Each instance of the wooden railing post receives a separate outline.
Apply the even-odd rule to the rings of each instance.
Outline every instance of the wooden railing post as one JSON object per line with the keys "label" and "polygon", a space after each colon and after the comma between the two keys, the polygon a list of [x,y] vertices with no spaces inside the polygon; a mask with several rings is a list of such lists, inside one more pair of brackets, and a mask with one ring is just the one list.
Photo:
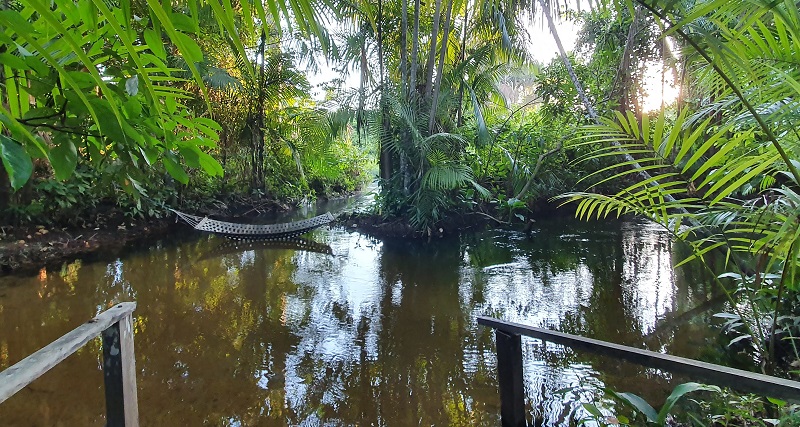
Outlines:
{"label": "wooden railing post", "polygon": [[497,360],[498,377],[501,405],[501,422],[504,427],[526,427],[524,401],[524,395],[521,338],[519,334],[508,333],[497,329],[496,334]]}
{"label": "wooden railing post", "polygon": [[138,427],[138,412],[134,349],[134,337],[132,325],[132,315],[129,314],[110,326],[102,332],[103,352],[103,366],[105,387],[107,422],[106,427]]}

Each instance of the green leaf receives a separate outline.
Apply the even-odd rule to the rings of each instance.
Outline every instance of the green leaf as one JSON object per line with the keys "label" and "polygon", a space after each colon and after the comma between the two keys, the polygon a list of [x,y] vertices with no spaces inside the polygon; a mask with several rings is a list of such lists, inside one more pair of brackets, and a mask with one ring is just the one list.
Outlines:
{"label": "green leaf", "polygon": [[0,63],[8,66],[14,69],[23,70],[30,70],[31,68],[23,59],[18,56],[8,53],[0,53]]}
{"label": "green leaf", "polygon": [[100,130],[101,134],[111,139],[116,142],[122,143],[126,143],[127,139],[123,130],[117,118],[111,110],[106,106],[101,104],[97,106],[98,123],[96,123]]}
{"label": "green leaf", "polygon": [[767,397],[767,400],[771,403],[781,408],[787,405],[787,402],[783,400],[777,399],[778,398]]}
{"label": "green leaf", "polygon": [[9,177],[11,186],[15,190],[20,189],[29,179],[33,171],[33,164],[29,155],[18,142],[5,136],[0,133],[0,156],[2,159],[4,167]]}
{"label": "green leaf", "polygon": [[582,406],[584,409],[592,415],[596,417],[603,417],[603,415],[597,407],[593,404],[587,403],[583,403]]}
{"label": "green leaf", "polygon": [[150,29],[146,29],[144,32],[144,38],[148,48],[151,50],[154,55],[162,60],[166,60],[166,52],[164,48],[162,39],[154,30]]}
{"label": "green leaf", "polygon": [[612,392],[613,394],[643,414],[649,422],[656,422],[659,416],[653,407],[640,397],[632,393],[624,392],[622,393]]}
{"label": "green leaf", "polygon": [[169,174],[175,179],[183,184],[187,184],[189,180],[189,176],[180,164],[176,161],[174,153],[167,152],[163,159],[164,166]]}
{"label": "green leaf", "polygon": [[672,409],[679,399],[688,393],[696,391],[713,391],[718,393],[722,391],[718,386],[713,386],[691,382],[677,385],[673,390],[673,391],[667,399],[658,414],[656,422],[660,425],[664,425],[666,419]]}
{"label": "green leaf", "polygon": [[54,170],[56,177],[60,180],[66,180],[72,175],[77,165],[78,156],[76,147],[71,139],[67,137],[60,138],[59,145],[58,145],[50,150],[49,157],[50,162]]}
{"label": "green leaf", "polygon": [[172,23],[176,30],[186,33],[195,33],[195,24],[191,18],[183,14],[172,14]]}
{"label": "green leaf", "polygon": [[12,9],[0,10],[0,23],[10,26],[14,26],[17,32],[23,31],[27,34],[37,34],[35,28],[31,25],[29,21],[23,17],[20,13]]}
{"label": "green leaf", "polygon": [[196,63],[203,61],[203,56],[202,51],[197,43],[190,37],[184,33],[178,32],[176,35],[179,41],[179,46],[181,46],[180,51],[184,58],[187,62]]}

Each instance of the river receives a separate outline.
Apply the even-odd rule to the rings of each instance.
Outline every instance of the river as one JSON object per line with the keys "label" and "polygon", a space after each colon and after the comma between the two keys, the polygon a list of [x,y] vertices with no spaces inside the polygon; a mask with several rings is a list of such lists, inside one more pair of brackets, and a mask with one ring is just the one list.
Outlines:
{"label": "river", "polygon": [[[72,263],[28,277],[0,277],[0,369],[6,368],[119,301],[136,301],[135,342],[140,419],[143,426],[370,425],[403,426],[499,426],[499,403],[493,333],[475,322],[476,315],[485,315],[687,357],[717,361],[717,331],[709,326],[716,306],[710,282],[696,266],[672,268],[684,255],[661,229],[637,219],[580,222],[570,218],[539,220],[530,234],[505,230],[488,230],[423,242],[400,239],[378,239],[339,227],[317,229],[302,248],[261,244],[233,246],[224,239],[200,234],[186,227],[183,233],[112,259]],[[667,374],[523,338],[524,374],[530,414],[554,426],[582,413],[577,401],[589,399],[598,386],[637,393],[658,405],[677,380]],[[0,406],[0,426],[102,426],[104,409],[100,342],[96,340]]]}

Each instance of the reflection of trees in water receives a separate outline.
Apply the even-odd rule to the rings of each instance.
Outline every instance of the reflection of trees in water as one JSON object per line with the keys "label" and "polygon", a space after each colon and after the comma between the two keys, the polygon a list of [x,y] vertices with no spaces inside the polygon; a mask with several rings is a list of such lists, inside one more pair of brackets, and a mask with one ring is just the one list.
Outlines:
{"label": "reflection of trees in water", "polygon": [[[380,259],[384,290],[381,303],[383,327],[379,342],[380,353],[383,357],[377,360],[386,383],[376,391],[384,402],[381,406],[382,418],[398,420],[398,425],[418,424],[421,419],[425,424],[446,425],[469,425],[487,414],[480,408],[470,407],[474,402],[464,403],[473,395],[479,378],[464,371],[464,352],[474,345],[466,332],[472,321],[470,307],[463,307],[459,298],[460,260],[459,246],[446,241],[426,244],[407,242],[385,245]],[[398,282],[403,290],[396,306],[391,299],[391,290]]]}
{"label": "reflection of trees in water", "polygon": [[[330,232],[314,237],[331,245],[336,256],[288,250],[252,249],[201,260],[213,239],[203,239],[129,256],[123,262],[79,265],[35,278],[0,300],[0,366],[11,364],[117,301],[137,299],[136,348],[142,424],[161,425],[240,424],[247,425],[296,425],[305,422],[459,425],[497,425],[498,405],[492,332],[474,324],[474,315],[486,314],[533,324],[539,322],[569,332],[691,356],[698,351],[677,343],[702,337],[697,322],[682,323],[656,335],[648,335],[653,316],[662,317],[665,310],[691,308],[691,302],[707,290],[695,270],[680,270],[674,277],[679,283],[671,297],[642,300],[636,279],[668,261],[671,245],[660,238],[650,241],[652,231],[621,230],[623,223],[590,224],[556,220],[529,238],[515,232],[490,232],[424,244],[409,242],[382,242],[355,234]],[[27,392],[23,399],[0,405],[0,419],[24,426],[31,415],[47,412],[68,424],[89,424],[102,418],[102,377],[97,370],[98,344],[68,361],[67,374],[59,374],[39,392]],[[603,379],[609,384],[627,388],[633,374],[649,374],[617,363],[561,350],[543,355],[539,343],[528,342],[526,352],[528,396],[542,394],[542,386],[559,388],[582,376],[593,377],[595,368],[619,375]],[[74,377],[88,373],[98,380],[76,383]],[[70,394],[50,398],[51,389],[70,390]]]}

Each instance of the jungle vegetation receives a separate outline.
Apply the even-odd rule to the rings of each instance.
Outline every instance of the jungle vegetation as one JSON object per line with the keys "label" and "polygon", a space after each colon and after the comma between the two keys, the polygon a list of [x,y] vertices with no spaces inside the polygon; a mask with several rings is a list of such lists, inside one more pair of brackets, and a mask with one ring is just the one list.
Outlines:
{"label": "jungle vegetation", "polygon": [[[96,212],[111,203],[132,216],[159,216],[166,206],[198,206],[220,194],[298,199],[354,190],[370,179],[374,164],[381,186],[376,213],[387,218],[403,218],[420,230],[430,230],[454,215],[475,214],[503,223],[523,220],[550,200],[573,205],[585,219],[636,213],[659,223],[694,250],[692,260],[723,256],[725,263],[717,284],[730,296],[732,313],[722,313],[732,345],[743,346],[766,372],[788,375],[787,364],[797,358],[793,337],[798,336],[798,228],[800,53],[800,8],[795,1],[737,0],[602,0],[564,4],[549,0],[351,0],[183,1],[6,0],[0,8],[0,154],[6,174],[0,174],[0,205],[4,222],[67,221],[79,211]],[[559,56],[546,65],[534,62],[527,51],[527,21],[547,27],[559,45]],[[343,76],[326,87],[326,100],[315,100],[305,73],[326,60]],[[654,75],[664,91],[673,84],[679,89],[675,101],[648,108],[647,80]],[[576,49],[567,53],[559,39],[558,20],[576,21],[581,28]],[[342,83],[351,74],[359,83],[351,88]]]}

